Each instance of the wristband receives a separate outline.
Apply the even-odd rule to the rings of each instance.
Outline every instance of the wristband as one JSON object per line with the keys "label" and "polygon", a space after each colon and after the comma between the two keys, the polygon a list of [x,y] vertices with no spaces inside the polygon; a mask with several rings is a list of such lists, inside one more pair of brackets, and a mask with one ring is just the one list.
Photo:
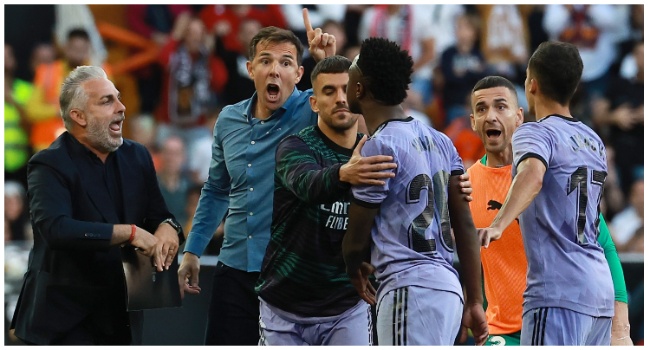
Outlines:
{"label": "wristband", "polygon": [[131,232],[130,236],[128,240],[128,243],[132,243],[135,237],[136,233],[136,225],[132,224],[131,225]]}

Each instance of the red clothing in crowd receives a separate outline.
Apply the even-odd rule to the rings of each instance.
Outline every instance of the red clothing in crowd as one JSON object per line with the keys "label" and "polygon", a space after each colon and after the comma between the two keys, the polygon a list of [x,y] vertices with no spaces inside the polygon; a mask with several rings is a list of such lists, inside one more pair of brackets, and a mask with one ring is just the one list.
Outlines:
{"label": "red clothing in crowd", "polygon": [[[222,37],[224,46],[227,49],[236,52],[241,52],[241,45],[237,37],[239,25],[243,19],[253,19],[258,21],[263,27],[270,26],[275,26],[281,28],[287,28],[287,24],[281,9],[281,5],[205,5],[200,12],[199,16],[204,23],[208,31],[213,32],[215,24],[221,21],[226,21],[230,29],[228,33]],[[240,14],[233,8],[236,6],[247,6],[248,10],[245,14]]]}

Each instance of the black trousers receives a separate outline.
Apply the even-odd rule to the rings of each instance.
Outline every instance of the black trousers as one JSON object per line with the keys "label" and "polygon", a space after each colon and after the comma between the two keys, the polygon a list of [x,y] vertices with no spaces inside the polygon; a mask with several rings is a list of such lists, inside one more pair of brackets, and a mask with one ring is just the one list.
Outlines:
{"label": "black trousers", "polygon": [[[131,317],[131,325],[118,328],[115,333],[109,335],[105,334],[88,318],[64,334],[62,334],[57,338],[52,340],[49,345],[137,345],[141,345],[142,339],[141,333],[142,327],[142,321],[141,312],[135,312],[139,314],[135,318]],[[36,344],[20,339],[27,345],[47,345],[45,344]],[[131,326],[137,331],[135,335],[131,335]],[[123,320],[119,323],[123,325]]]}
{"label": "black trousers", "polygon": [[213,281],[213,287],[208,315],[205,341],[205,345],[257,345],[259,338],[259,300],[254,288],[260,272],[247,272],[231,268],[220,262],[216,265]]}

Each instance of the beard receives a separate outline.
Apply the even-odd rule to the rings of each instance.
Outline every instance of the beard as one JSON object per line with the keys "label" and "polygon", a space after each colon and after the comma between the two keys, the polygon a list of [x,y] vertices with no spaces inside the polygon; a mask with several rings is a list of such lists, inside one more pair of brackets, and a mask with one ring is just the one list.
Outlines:
{"label": "beard", "polygon": [[324,120],[328,127],[339,132],[344,132],[350,129],[356,124],[358,118],[359,117],[353,114],[352,114],[349,119],[344,121],[338,120],[334,120],[334,117],[330,116],[330,118]]}
{"label": "beard", "polygon": [[115,138],[110,136],[108,125],[105,125],[95,117],[93,117],[88,120],[87,133],[88,140],[91,140],[93,147],[100,151],[109,153],[115,151],[122,145],[123,141],[123,137]]}

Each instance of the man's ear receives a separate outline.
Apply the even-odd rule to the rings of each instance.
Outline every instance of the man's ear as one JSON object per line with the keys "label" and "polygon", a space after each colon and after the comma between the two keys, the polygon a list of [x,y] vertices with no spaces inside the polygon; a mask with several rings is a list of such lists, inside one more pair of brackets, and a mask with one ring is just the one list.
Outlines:
{"label": "man's ear", "polygon": [[249,77],[254,80],[254,78],[252,70],[252,64],[250,60],[246,62],[246,66],[248,73]]}
{"label": "man's ear", "polygon": [[534,78],[530,78],[529,91],[532,95],[533,94],[537,93],[538,89],[538,84],[536,79]]}
{"label": "man's ear", "polygon": [[358,100],[362,99],[365,95],[365,89],[364,85],[360,82],[357,82],[356,85],[356,96]]}
{"label": "man's ear", "polygon": [[317,103],[317,99],[313,94],[311,97],[310,95],[309,101],[312,111],[316,113],[319,113],[319,110],[316,103]]}
{"label": "man's ear", "polygon": [[86,116],[81,110],[77,109],[71,109],[69,113],[70,118],[76,123],[82,127],[88,126],[87,125],[87,118]]}
{"label": "man's ear", "polygon": [[519,107],[516,114],[516,127],[520,126],[524,121],[524,112],[523,107]]}
{"label": "man's ear", "polygon": [[476,131],[476,124],[473,113],[470,113],[470,120],[471,128],[475,133]]}
{"label": "man's ear", "polygon": [[297,75],[295,80],[295,84],[298,84],[300,81],[304,73],[304,67],[300,65],[297,71]]}

